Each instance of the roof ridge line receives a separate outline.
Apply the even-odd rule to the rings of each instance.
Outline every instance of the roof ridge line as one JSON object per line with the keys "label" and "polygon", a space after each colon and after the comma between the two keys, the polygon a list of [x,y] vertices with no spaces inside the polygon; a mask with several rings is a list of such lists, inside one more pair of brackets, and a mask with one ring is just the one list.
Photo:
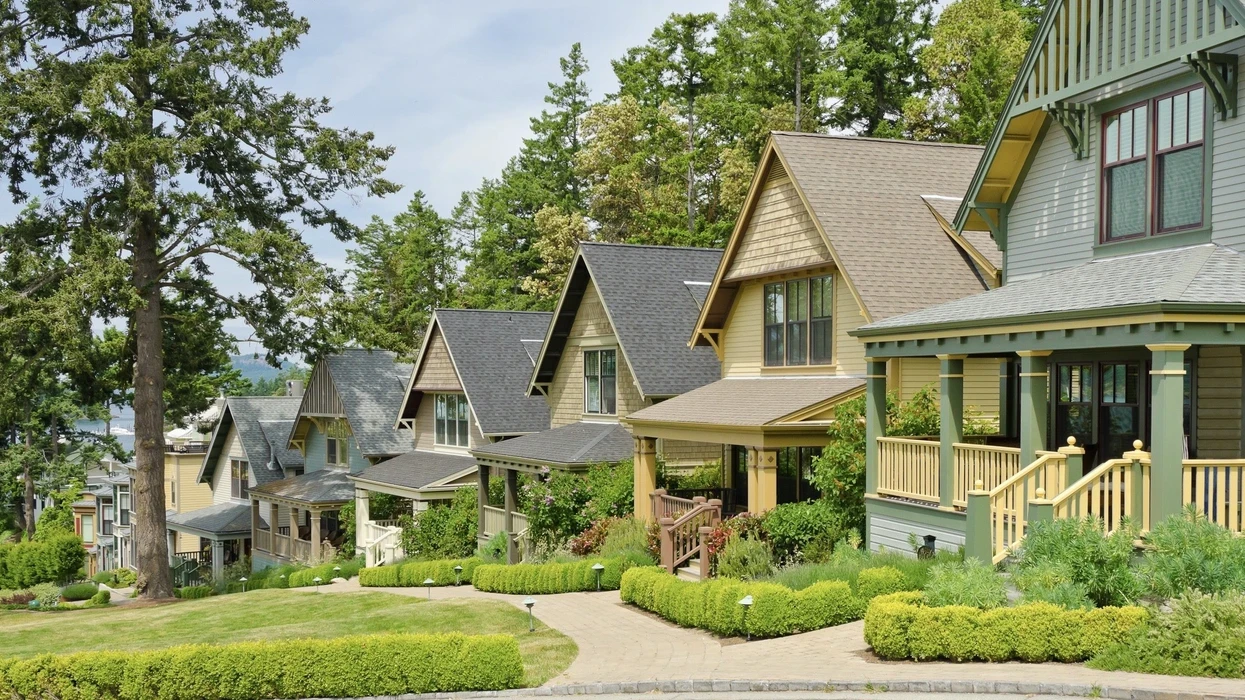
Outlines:
{"label": "roof ridge line", "polygon": [[457,308],[455,307],[437,307],[433,311],[470,312],[495,313],[524,314],[539,314],[552,315],[552,311],[525,310],[489,309]]}
{"label": "roof ridge line", "polygon": [[935,141],[921,141],[906,139],[895,139],[879,137],[861,136],[849,134],[832,134],[812,132],[799,132],[779,130],[771,132],[771,135],[780,135],[796,137],[807,137],[848,141],[887,143],[910,145],[946,147],[962,149],[984,151],[986,147],[974,144],[965,144]]}
{"label": "roof ridge line", "polygon": [[724,248],[693,246],[671,246],[655,244],[643,244],[616,242],[596,241],[584,240],[580,242],[580,246],[603,246],[629,248],[650,248],[668,250],[705,251],[723,252]]}
{"label": "roof ridge line", "polygon": [[1218,248],[1212,245],[1207,248],[1200,262],[1184,273],[1175,275],[1164,285],[1159,294],[1161,301],[1177,301],[1189,287],[1214,256]]}
{"label": "roof ridge line", "polygon": [[[584,445],[581,449],[574,453],[573,459],[578,460],[589,451],[610,434],[611,430],[607,430],[602,432],[595,438]],[[618,423],[596,423],[599,425],[604,425],[621,426]],[[580,421],[587,425],[588,422]]]}

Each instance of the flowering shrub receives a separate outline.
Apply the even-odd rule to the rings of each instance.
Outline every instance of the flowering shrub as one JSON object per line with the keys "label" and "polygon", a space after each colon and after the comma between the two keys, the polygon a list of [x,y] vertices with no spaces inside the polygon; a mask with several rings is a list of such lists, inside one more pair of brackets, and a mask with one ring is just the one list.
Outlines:
{"label": "flowering shrub", "polygon": [[595,521],[581,533],[570,540],[569,547],[571,554],[578,556],[585,556],[599,551],[605,540],[612,525],[622,519],[613,517]]}
{"label": "flowering shrub", "polygon": [[628,517],[634,512],[633,475],[630,461],[611,465],[599,464],[591,467],[584,473],[542,470],[539,479],[533,479],[522,486],[521,503],[526,503],[530,538],[539,546],[552,550],[589,529],[594,522],[612,518]]}

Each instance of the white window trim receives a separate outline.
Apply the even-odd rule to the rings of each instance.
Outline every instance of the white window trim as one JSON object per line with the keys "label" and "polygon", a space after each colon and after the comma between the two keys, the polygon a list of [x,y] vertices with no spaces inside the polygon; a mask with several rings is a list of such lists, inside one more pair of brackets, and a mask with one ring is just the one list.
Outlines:
{"label": "white window trim", "polygon": [[[581,371],[583,391],[583,410],[582,415],[588,419],[618,418],[619,394],[619,362],[621,355],[616,345],[601,345],[599,346],[589,346],[581,347]],[[601,412],[589,412],[588,407],[588,393],[587,389],[586,354],[600,351],[613,351],[615,360],[614,387],[614,411],[609,413]]]}
{"label": "white window trim", "polygon": [[[465,394],[455,393],[437,393],[432,395],[434,403],[433,410],[433,445],[439,451],[459,453],[467,453],[471,448],[471,429],[472,413],[469,402]],[[462,445],[455,443],[438,442],[436,426],[437,428],[436,403],[441,397],[446,397],[448,410],[448,397],[455,397],[456,401],[467,404],[466,432],[466,444]],[[452,421],[447,417],[445,420],[447,429]],[[457,425],[459,419],[455,418],[452,422]]]}

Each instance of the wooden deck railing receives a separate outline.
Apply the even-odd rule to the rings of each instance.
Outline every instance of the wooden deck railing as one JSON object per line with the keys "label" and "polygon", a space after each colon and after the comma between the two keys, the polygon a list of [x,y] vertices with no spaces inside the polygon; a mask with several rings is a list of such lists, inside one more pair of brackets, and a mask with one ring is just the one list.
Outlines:
{"label": "wooden deck railing", "polygon": [[257,530],[252,533],[253,538],[252,547],[258,550],[271,553],[272,541],[271,531],[266,530]]}
{"label": "wooden deck railing", "polygon": [[[665,489],[658,489],[650,494],[653,517],[659,521],[663,518],[677,519],[697,506],[696,497],[685,497],[672,495]],[[700,497],[699,501],[704,502],[708,499],[704,497]]]}
{"label": "wooden deck railing", "polygon": [[[504,509],[491,506],[483,506],[482,511],[483,518],[480,527],[485,536],[492,536],[505,530],[505,513]],[[528,529],[527,517],[523,514],[517,512],[513,514],[513,526],[516,533]]]}
{"label": "wooden deck railing", "polygon": [[292,548],[290,557],[296,561],[306,562],[310,562],[312,557],[312,544],[309,540],[295,539],[291,539],[291,544]]}
{"label": "wooden deck railing", "polygon": [[1183,502],[1194,506],[1210,520],[1238,534],[1245,534],[1245,459],[1228,460],[1192,459],[1183,461]]}
{"label": "wooden deck railing", "polygon": [[1056,519],[1078,518],[1092,516],[1100,520],[1106,533],[1117,531],[1126,518],[1139,526],[1142,532],[1149,530],[1150,490],[1150,462],[1148,458],[1119,458],[1106,461],[1051,499],[1053,515]]}
{"label": "wooden deck railing", "polygon": [[940,502],[939,470],[940,460],[940,446],[939,442],[896,437],[878,437],[879,455],[878,494],[929,502],[936,504]]}
{"label": "wooden deck railing", "polygon": [[954,443],[955,469],[953,506],[962,508],[967,506],[967,494],[970,487],[980,482],[984,490],[992,490],[1015,475],[1021,469],[1019,448],[960,443]]}
{"label": "wooden deck railing", "polygon": [[1043,497],[1048,493],[1057,493],[1067,479],[1066,458],[1060,453],[1046,453],[1040,455],[1037,459],[989,491],[989,514],[993,563],[1001,562],[1024,537],[1027,520],[1027,504],[1040,493]]}
{"label": "wooden deck railing", "polygon": [[272,536],[272,549],[268,551],[272,554],[284,558],[290,558],[290,538],[288,535],[279,534]]}
{"label": "wooden deck railing", "polygon": [[708,574],[708,553],[705,549],[701,529],[715,527],[721,520],[721,501],[716,499],[706,500],[696,497],[693,507],[676,519],[669,516],[659,517],[661,563],[671,574],[699,553],[702,574]]}

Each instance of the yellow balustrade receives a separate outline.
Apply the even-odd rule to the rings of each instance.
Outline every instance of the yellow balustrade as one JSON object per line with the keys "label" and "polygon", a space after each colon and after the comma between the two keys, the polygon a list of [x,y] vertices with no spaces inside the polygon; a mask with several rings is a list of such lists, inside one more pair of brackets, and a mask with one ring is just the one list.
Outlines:
{"label": "yellow balustrade", "polygon": [[962,508],[967,506],[967,495],[970,485],[981,483],[982,490],[992,490],[1016,474],[1020,469],[1020,448],[979,445],[963,443],[954,443],[955,469],[955,488],[953,505]]}
{"label": "yellow balustrade", "polygon": [[939,469],[940,465],[940,443],[933,441],[894,437],[878,437],[879,455],[878,494],[935,503],[940,503]]}
{"label": "yellow balustrade", "polygon": [[[1057,493],[1067,481],[1066,457],[1059,453],[1041,453],[1037,459],[989,491],[990,518],[993,564],[1004,560],[1010,551],[1015,548],[1024,537],[1027,523],[1027,505],[1030,500],[1045,498],[1047,493]],[[980,487],[985,485],[978,480]]]}
{"label": "yellow balustrade", "polygon": [[[1120,528],[1125,518],[1130,520],[1144,531],[1149,529],[1149,458],[1136,460],[1136,470],[1133,459],[1114,459],[1106,461],[1088,473],[1084,477],[1052,499],[1053,512],[1056,519],[1077,518],[1092,516],[1100,520],[1106,533],[1114,532]],[[1140,486],[1140,494],[1134,490]]]}
{"label": "yellow balustrade", "polygon": [[1183,503],[1192,504],[1210,520],[1238,534],[1245,534],[1245,460],[1224,460],[1192,459],[1183,461]]}

